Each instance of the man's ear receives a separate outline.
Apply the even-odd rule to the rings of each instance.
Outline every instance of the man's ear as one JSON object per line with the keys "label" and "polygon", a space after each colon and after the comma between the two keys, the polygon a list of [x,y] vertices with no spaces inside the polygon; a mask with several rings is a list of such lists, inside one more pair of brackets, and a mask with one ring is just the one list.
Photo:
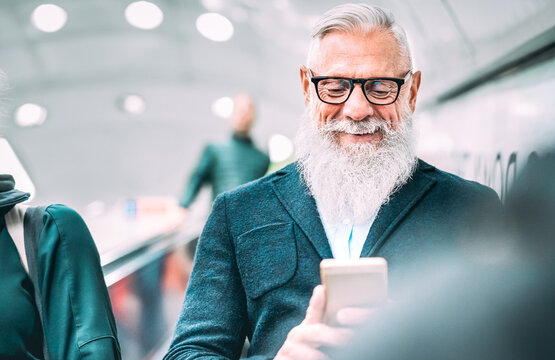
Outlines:
{"label": "man's ear", "polygon": [[310,86],[311,83],[307,67],[301,64],[300,69],[300,76],[303,93],[305,102],[305,105],[309,105],[311,97]]}
{"label": "man's ear", "polygon": [[411,75],[412,79],[409,95],[409,105],[411,109],[412,112],[414,113],[416,107],[416,103],[417,95],[420,85],[421,81],[421,73],[419,70]]}

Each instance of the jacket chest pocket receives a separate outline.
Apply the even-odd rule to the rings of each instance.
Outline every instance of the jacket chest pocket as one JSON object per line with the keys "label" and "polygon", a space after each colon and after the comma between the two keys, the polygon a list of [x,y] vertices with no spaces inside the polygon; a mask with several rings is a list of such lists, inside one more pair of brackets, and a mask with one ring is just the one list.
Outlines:
{"label": "jacket chest pocket", "polygon": [[297,265],[297,255],[293,223],[275,223],[253,229],[239,236],[236,243],[236,254],[237,264],[247,296],[254,299],[259,297],[271,290],[280,287],[291,279],[295,273]]}

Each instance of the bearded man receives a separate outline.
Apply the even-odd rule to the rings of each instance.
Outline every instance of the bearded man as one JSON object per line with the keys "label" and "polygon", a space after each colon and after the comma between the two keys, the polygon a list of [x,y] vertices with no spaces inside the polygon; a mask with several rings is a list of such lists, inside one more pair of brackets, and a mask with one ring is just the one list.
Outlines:
{"label": "bearded man", "polygon": [[[165,359],[238,358],[245,338],[249,339],[248,359],[320,359],[325,357],[323,349],[344,344],[353,334],[349,328],[326,326],[322,321],[325,304],[324,290],[320,284],[319,263],[327,258],[385,257],[389,263],[391,295],[395,295],[395,286],[402,274],[424,254],[460,251],[465,229],[475,225],[472,215],[481,203],[499,204],[499,199],[493,190],[441,171],[416,158],[414,151],[410,117],[415,109],[421,73],[412,69],[411,56],[404,31],[386,10],[363,4],[346,4],[328,11],[315,25],[306,66],[301,66],[300,73],[307,109],[297,136],[298,161],[282,170],[218,197],[200,239],[193,271],[174,339]],[[343,314],[343,323],[349,323],[356,312]]]}

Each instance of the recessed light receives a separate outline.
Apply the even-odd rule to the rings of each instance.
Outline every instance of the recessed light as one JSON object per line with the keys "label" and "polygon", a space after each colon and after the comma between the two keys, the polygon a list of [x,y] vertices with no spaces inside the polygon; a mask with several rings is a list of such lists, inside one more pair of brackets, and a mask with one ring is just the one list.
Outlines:
{"label": "recessed light", "polygon": [[62,8],[56,5],[52,4],[44,4],[37,7],[33,12],[31,16],[31,22],[35,27],[41,31],[50,33],[55,32],[63,28],[67,21],[67,15],[66,11]]}
{"label": "recessed light", "polygon": [[18,125],[23,127],[36,126],[43,124],[45,122],[47,115],[47,110],[42,106],[32,103],[27,103],[22,105],[16,110],[15,115],[15,121]]}
{"label": "recessed light", "polygon": [[199,16],[196,21],[196,26],[198,31],[204,36],[209,39],[217,42],[221,42],[228,41],[233,35],[234,30],[233,25],[226,17],[217,13],[206,13]]}
{"label": "recessed light", "polygon": [[146,1],[138,1],[130,4],[126,7],[125,12],[125,17],[129,24],[135,27],[146,30],[150,30],[155,28],[159,26],[162,22],[164,18],[164,15],[161,9],[156,5],[150,2]]}
{"label": "recessed light", "polygon": [[270,137],[268,146],[269,148],[269,154],[270,160],[274,163],[278,163],[287,160],[293,154],[294,148],[292,141],[287,137],[281,134],[275,134]]}
{"label": "recessed light", "polygon": [[227,118],[231,116],[233,110],[234,104],[233,99],[229,97],[221,97],[213,102],[211,108],[213,114],[219,117],[223,118]]}

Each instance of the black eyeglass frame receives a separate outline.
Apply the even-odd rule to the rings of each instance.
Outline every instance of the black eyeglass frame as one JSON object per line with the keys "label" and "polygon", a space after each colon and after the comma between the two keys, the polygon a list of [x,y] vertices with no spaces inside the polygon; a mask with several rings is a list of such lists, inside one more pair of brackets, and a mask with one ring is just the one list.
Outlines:
{"label": "black eyeglass frame", "polygon": [[[344,103],[348,100],[352,93],[355,87],[354,84],[361,84],[361,89],[364,95],[368,102],[374,105],[380,106],[381,105],[389,105],[395,103],[401,91],[401,87],[406,83],[412,74],[412,70],[409,70],[403,78],[380,77],[374,78],[349,78],[345,77],[325,76],[314,76],[311,69],[307,69],[310,76],[310,80],[314,83],[317,96],[318,96],[319,100],[325,103],[333,105],[339,105]],[[378,104],[371,101],[368,97],[365,90],[364,91],[364,86],[367,81],[375,81],[377,80],[387,80],[395,82],[397,85],[397,92],[394,100],[388,103],[384,104]],[[334,103],[322,100],[319,93],[318,88],[318,83],[323,80],[327,80],[329,79],[338,79],[350,81],[350,90],[347,96],[343,101],[338,103]]]}

